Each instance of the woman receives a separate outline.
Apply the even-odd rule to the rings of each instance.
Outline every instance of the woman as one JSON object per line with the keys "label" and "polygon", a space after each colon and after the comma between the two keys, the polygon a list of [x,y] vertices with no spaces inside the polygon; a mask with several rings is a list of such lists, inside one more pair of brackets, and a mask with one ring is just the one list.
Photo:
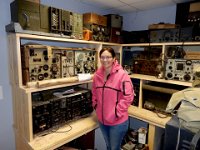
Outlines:
{"label": "woman", "polygon": [[101,50],[99,54],[101,66],[96,72],[93,79],[92,93],[93,95],[92,100],[94,109],[95,109],[99,123],[100,128],[104,137],[106,144],[108,150],[120,150],[121,145],[123,138],[126,133],[128,129],[128,108],[132,102],[134,93],[132,83],[130,78],[128,75],[118,63],[115,57],[115,53],[113,49],[109,47],[106,47]]}

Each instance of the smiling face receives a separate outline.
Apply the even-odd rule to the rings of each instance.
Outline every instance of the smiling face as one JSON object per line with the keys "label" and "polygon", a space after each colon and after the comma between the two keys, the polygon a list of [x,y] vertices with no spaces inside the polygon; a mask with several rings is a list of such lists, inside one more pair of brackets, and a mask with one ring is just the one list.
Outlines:
{"label": "smiling face", "polygon": [[110,70],[112,67],[112,65],[115,60],[115,58],[113,58],[112,54],[108,51],[106,50],[101,54],[100,59],[101,64],[105,69],[106,70]]}

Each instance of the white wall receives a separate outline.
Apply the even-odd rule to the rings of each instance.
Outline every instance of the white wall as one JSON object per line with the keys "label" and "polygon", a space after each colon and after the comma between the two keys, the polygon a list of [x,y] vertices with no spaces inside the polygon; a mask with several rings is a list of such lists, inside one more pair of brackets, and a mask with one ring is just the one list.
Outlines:
{"label": "white wall", "polygon": [[8,66],[9,64],[8,55],[7,38],[5,30],[5,25],[10,23],[10,8],[9,3],[13,0],[0,0],[0,10],[1,14],[0,21],[0,86],[2,87],[3,93],[3,99],[0,99],[0,149],[3,150],[11,150],[15,149],[14,136],[13,124],[12,103],[11,88],[9,82],[9,73]]}
{"label": "white wall", "polygon": [[127,31],[131,31],[146,30],[148,29],[148,25],[162,22],[169,23],[175,23],[176,11],[176,5],[173,6],[156,9],[145,11],[138,12],[134,13],[131,13],[123,14],[123,29]]}
{"label": "white wall", "polygon": [[[12,127],[13,121],[12,102],[11,87],[9,81],[9,73],[8,66],[9,64],[8,53],[7,38],[5,30],[5,25],[10,24],[10,2],[13,0],[0,0],[0,10],[1,14],[0,21],[0,90],[2,86],[3,92],[3,97],[0,101],[0,150],[14,150],[15,148],[14,136],[13,125]],[[165,22],[174,23],[175,17],[175,11],[176,7],[175,6],[171,7],[167,7],[162,9],[157,9],[150,11],[139,12],[137,13],[124,14],[124,29],[129,31],[147,29],[148,24],[153,23],[161,22],[161,21]],[[65,9],[80,13],[89,12],[95,12],[101,14],[105,14],[110,13],[93,8],[84,4],[80,4],[71,0],[41,0],[41,3],[47,5]]]}

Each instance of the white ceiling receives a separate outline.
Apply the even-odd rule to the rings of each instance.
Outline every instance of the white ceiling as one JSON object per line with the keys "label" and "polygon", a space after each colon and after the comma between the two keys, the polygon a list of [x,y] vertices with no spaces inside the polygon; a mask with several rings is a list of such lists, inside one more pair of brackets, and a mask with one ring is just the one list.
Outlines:
{"label": "white ceiling", "polygon": [[170,6],[178,4],[176,3],[181,3],[191,1],[193,0],[77,0],[80,1],[82,3],[98,8],[99,8],[106,11],[114,11],[119,13],[117,14],[132,12],[148,10],[156,8],[160,8]]}

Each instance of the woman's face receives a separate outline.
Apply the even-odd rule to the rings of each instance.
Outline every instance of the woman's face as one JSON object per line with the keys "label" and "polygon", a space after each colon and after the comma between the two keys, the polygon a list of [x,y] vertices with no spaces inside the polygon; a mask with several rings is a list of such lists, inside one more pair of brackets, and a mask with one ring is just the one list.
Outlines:
{"label": "woman's face", "polygon": [[115,60],[115,58],[113,58],[110,52],[106,51],[105,51],[101,54],[100,59],[100,61],[102,65],[105,69],[107,69],[111,68],[113,63]]}

